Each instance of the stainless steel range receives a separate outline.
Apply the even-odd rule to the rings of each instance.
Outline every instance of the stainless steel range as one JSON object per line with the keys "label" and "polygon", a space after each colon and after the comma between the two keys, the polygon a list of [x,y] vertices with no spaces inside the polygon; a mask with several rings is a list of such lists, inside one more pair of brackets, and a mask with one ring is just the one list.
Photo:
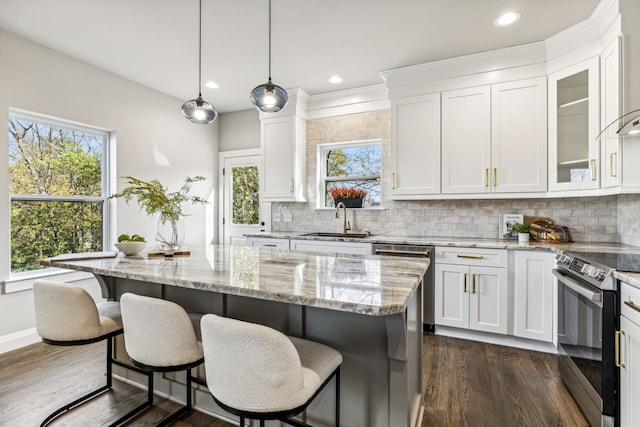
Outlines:
{"label": "stainless steel range", "polygon": [[619,325],[617,282],[612,275],[616,265],[616,254],[584,253],[567,253],[556,255],[556,269],[552,272],[558,278],[558,349],[560,356],[558,366],[561,377],[592,426],[618,426],[618,369],[616,365],[616,331]]}

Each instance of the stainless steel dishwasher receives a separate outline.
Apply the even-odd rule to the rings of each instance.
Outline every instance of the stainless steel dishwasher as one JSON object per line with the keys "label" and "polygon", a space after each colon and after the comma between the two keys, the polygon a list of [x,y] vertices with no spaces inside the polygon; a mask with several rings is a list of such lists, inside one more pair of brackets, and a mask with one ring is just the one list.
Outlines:
{"label": "stainless steel dishwasher", "polygon": [[404,244],[373,244],[373,254],[378,255],[427,258],[430,259],[430,265],[425,274],[423,280],[423,331],[431,332],[435,332],[434,299],[434,269],[433,265],[434,261],[433,254],[434,249],[433,246],[414,245]]}

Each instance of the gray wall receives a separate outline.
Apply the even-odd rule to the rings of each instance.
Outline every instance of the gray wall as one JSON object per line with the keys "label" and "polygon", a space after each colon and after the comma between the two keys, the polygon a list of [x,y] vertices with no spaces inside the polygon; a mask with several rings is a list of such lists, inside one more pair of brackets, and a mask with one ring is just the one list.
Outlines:
{"label": "gray wall", "polygon": [[[192,124],[180,114],[180,107],[184,100],[176,99],[0,29],[0,199],[4,201],[0,206],[0,243],[3,249],[0,253],[0,282],[8,280],[10,275],[9,241],[10,237],[7,156],[7,127],[9,108],[13,107],[106,129],[116,133],[116,176],[131,175],[144,179],[158,178],[171,188],[177,189],[185,176],[203,175],[208,179],[191,190],[199,196],[216,200],[217,178],[218,131],[217,124],[205,126]],[[0,295],[0,336],[23,330],[34,326],[32,295],[30,290],[12,294]],[[213,210],[202,207],[187,208],[187,242],[194,245],[203,243],[212,239],[216,220]],[[155,224],[133,203],[130,207],[118,201],[118,215],[114,233],[129,231],[153,238]]]}
{"label": "gray wall", "polygon": [[219,151],[228,151],[260,148],[260,128],[259,113],[257,109],[243,111],[223,114],[220,116],[219,133],[220,142],[219,147]]}

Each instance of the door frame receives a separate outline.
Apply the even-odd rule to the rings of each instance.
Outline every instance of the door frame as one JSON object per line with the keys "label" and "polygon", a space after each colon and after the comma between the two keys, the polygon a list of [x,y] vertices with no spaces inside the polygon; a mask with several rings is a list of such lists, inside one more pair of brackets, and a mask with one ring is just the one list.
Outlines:
{"label": "door frame", "polygon": [[[252,149],[234,150],[219,152],[219,166],[218,170],[219,176],[218,201],[219,205],[218,212],[219,213],[218,220],[218,244],[224,245],[226,237],[225,232],[225,225],[223,221],[225,217],[225,202],[228,196],[226,192],[224,169],[226,159],[254,156],[259,156],[258,165],[259,169],[263,168],[262,150],[258,148]],[[271,207],[270,203],[260,201],[260,221],[265,223],[263,229],[267,232],[271,230]],[[261,171],[259,170],[259,177]]]}

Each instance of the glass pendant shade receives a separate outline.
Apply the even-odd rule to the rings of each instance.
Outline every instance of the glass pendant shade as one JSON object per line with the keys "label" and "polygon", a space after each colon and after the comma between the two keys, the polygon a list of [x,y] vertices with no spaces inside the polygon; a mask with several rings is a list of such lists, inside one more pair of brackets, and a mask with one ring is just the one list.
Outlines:
{"label": "glass pendant shade", "polygon": [[640,109],[636,109],[619,117],[606,126],[602,132],[598,135],[597,139],[606,138],[615,138],[619,136],[640,136]]}
{"label": "glass pendant shade", "polygon": [[288,93],[281,87],[272,83],[270,78],[266,84],[260,85],[253,89],[250,96],[251,101],[260,111],[267,112],[277,112],[285,108],[288,102]]}
{"label": "glass pendant shade", "polygon": [[216,120],[218,113],[214,106],[203,99],[200,94],[195,100],[191,100],[184,103],[181,110],[184,116],[192,122],[199,124],[207,124]]}

